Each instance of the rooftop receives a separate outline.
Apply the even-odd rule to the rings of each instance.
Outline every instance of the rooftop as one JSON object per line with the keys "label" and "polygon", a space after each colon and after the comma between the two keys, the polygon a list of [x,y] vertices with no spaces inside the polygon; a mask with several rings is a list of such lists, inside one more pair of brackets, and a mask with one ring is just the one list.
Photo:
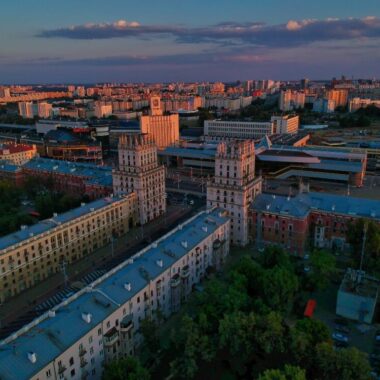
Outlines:
{"label": "rooftop", "polygon": [[[0,343],[0,379],[17,380],[30,378],[72,345],[115,311],[120,305],[124,304],[148,284],[149,280],[157,277],[188,252],[199,244],[219,227],[227,222],[228,218],[218,208],[210,211],[203,211],[169,233],[98,279],[88,287],[79,291],[61,304],[54,308],[55,313],[47,313],[26,327]],[[36,361],[34,364],[27,358],[30,351],[36,354]],[[88,324],[82,317],[82,313],[92,314]],[[182,245],[183,241],[187,241],[187,249]],[[162,266],[156,263],[162,259]]]}
{"label": "rooftop", "polygon": [[283,214],[301,218],[307,216],[312,209],[338,214],[376,219],[380,219],[380,201],[360,198],[350,197],[324,193],[311,192],[295,195],[297,196],[289,197],[265,193],[258,195],[252,204],[251,208],[255,210],[278,214]]}
{"label": "rooftop", "polygon": [[53,229],[60,225],[85,215],[89,213],[103,208],[122,199],[121,197],[109,197],[107,198],[99,199],[95,201],[85,204],[79,207],[45,220],[33,225],[24,227],[16,232],[0,237],[0,251],[12,246],[32,237],[34,237]]}

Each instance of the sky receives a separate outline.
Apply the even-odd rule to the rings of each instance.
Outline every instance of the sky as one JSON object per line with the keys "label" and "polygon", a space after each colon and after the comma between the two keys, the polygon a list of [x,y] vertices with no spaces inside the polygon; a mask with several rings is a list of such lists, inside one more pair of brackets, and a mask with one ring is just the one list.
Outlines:
{"label": "sky", "polygon": [[327,79],[343,75],[356,78],[371,78],[380,77],[380,0],[139,0],[1,0],[0,19],[0,83],[8,84],[23,83],[88,83],[113,82],[225,81],[256,79],[295,80],[305,77],[313,79]]}

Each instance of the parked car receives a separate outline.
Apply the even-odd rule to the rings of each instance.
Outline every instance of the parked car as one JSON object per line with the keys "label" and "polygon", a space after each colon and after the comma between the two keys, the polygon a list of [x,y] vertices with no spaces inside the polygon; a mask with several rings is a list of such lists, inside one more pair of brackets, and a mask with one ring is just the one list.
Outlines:
{"label": "parked car", "polygon": [[347,326],[340,323],[335,323],[334,327],[336,331],[341,332],[348,334],[350,331],[350,330]]}
{"label": "parked car", "polygon": [[348,343],[349,340],[348,336],[340,332],[334,332],[332,335],[333,340],[340,342]]}

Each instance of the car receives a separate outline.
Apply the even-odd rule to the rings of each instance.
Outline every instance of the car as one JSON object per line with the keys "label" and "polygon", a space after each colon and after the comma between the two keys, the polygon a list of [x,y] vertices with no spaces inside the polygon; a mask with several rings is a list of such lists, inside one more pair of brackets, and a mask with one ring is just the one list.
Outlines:
{"label": "car", "polygon": [[311,269],[310,266],[306,265],[305,265],[303,269],[305,273],[309,273]]}
{"label": "car", "polygon": [[309,260],[310,256],[309,254],[305,254],[303,257],[304,260]]}
{"label": "car", "polygon": [[348,343],[349,339],[348,336],[340,332],[335,331],[332,335],[333,340],[340,342]]}

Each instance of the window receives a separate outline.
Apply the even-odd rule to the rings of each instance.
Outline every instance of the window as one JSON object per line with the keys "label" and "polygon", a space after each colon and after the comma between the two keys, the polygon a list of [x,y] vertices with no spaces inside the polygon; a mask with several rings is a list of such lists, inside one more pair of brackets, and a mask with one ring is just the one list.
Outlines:
{"label": "window", "polygon": [[51,377],[51,370],[50,369],[46,371],[46,376],[47,378]]}
{"label": "window", "polygon": [[71,372],[71,377],[74,377],[75,375],[75,369],[72,369]]}
{"label": "window", "polygon": [[69,361],[70,366],[72,366],[74,363],[74,359],[72,356]]}

